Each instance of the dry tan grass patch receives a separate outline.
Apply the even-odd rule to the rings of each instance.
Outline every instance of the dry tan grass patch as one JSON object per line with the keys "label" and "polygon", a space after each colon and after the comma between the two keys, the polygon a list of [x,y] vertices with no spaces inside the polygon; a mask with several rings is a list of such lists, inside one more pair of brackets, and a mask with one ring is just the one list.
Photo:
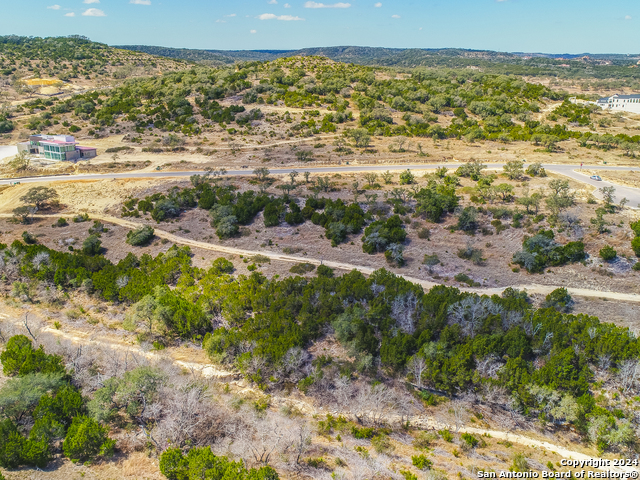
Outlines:
{"label": "dry tan grass patch", "polygon": [[157,459],[148,457],[145,453],[134,453],[122,462],[122,472],[123,478],[133,480],[149,480],[162,479],[164,478],[160,472]]}

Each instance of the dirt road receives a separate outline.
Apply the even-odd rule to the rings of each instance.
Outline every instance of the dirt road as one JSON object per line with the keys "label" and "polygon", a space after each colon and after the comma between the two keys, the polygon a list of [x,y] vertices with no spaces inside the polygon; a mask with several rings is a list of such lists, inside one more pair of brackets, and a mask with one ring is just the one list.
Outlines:
{"label": "dirt road", "polygon": [[[263,392],[249,385],[241,379],[241,373],[229,371],[207,363],[187,362],[172,358],[170,349],[164,350],[162,354],[155,352],[144,351],[140,346],[127,344],[120,338],[113,338],[106,335],[100,335],[70,330],[66,326],[64,331],[46,327],[40,331],[69,341],[77,345],[103,347],[121,351],[126,351],[152,361],[159,361],[165,359],[169,356],[174,363],[179,366],[200,374],[205,377],[227,382],[237,395],[250,394],[260,397],[265,396]],[[589,460],[595,457],[550,442],[534,439],[518,433],[461,426],[456,426],[440,422],[428,415],[416,415],[402,419],[390,419],[390,421],[404,421],[408,420],[411,425],[424,429],[434,430],[447,429],[464,433],[486,435],[528,447],[542,448],[555,453],[564,458],[578,460]],[[275,409],[283,405],[295,408],[308,417],[322,416],[328,413],[350,417],[350,413],[335,411],[331,412],[316,408],[311,401],[294,399],[277,395],[271,395],[270,402]],[[9,322],[15,325],[22,325],[22,321],[5,313],[0,313],[0,323]],[[631,467],[621,467],[617,469],[607,467],[602,469],[631,472],[637,470]]]}
{"label": "dirt road", "polygon": [[[166,239],[174,243],[227,254],[249,256],[262,255],[274,260],[295,263],[310,263],[317,266],[324,265],[333,268],[347,271],[356,270],[366,275],[372,274],[376,269],[348,263],[318,260],[318,259],[257,250],[247,250],[188,239],[157,228],[151,224],[157,237]],[[640,295],[608,291],[603,291],[566,287],[570,295],[575,296],[594,298],[603,298],[631,302],[640,302]],[[133,229],[138,228],[145,224],[106,215],[91,213],[91,218]],[[562,286],[531,284],[511,285],[510,287],[525,290],[530,294],[541,294],[545,295]],[[496,288],[460,288],[460,290],[484,295],[500,294],[508,287],[500,287]],[[413,283],[422,285],[426,290],[442,284],[405,275],[397,274],[401,277]],[[39,218],[58,218],[60,215],[34,215]],[[11,218],[12,214],[0,214],[0,217]]]}

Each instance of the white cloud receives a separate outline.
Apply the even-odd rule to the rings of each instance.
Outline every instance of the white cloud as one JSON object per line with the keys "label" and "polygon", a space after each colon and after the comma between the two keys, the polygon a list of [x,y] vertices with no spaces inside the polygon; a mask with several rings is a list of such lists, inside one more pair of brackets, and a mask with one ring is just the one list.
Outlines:
{"label": "white cloud", "polygon": [[423,27],[420,27],[419,30],[422,31],[423,29]]}
{"label": "white cloud", "polygon": [[286,15],[282,15],[278,16],[274,14],[269,13],[265,13],[258,16],[257,18],[261,20],[269,20],[292,21],[303,21],[304,19],[296,16]]}
{"label": "white cloud", "polygon": [[88,9],[82,13],[82,16],[101,17],[103,17],[107,15],[102,10],[94,8],[89,8],[91,9]]}
{"label": "white cloud", "polygon": [[257,32],[257,30],[250,30],[251,35],[252,34],[256,34]]}
{"label": "white cloud", "polygon": [[151,0],[130,0],[129,4],[144,5],[151,5]]}
{"label": "white cloud", "polygon": [[282,6],[285,8],[291,8],[291,5],[287,3],[286,3]]}
{"label": "white cloud", "polygon": [[632,18],[630,15],[626,15],[625,18],[625,20],[631,20]]}
{"label": "white cloud", "polygon": [[379,3],[374,4],[374,7],[378,8],[382,7],[382,3],[381,2],[377,2]]}
{"label": "white cloud", "polygon": [[268,2],[267,3],[271,5],[279,4],[278,3],[278,1],[276,0],[268,0]]}
{"label": "white cloud", "polygon": [[392,18],[397,19],[401,18],[401,16],[399,15],[392,15]]}
{"label": "white cloud", "polygon": [[75,17],[75,13],[74,12],[70,12],[68,13],[67,13],[63,16],[70,17]]}
{"label": "white cloud", "polygon": [[326,4],[320,3],[313,1],[307,1],[304,6],[306,8],[316,9],[323,8],[347,8],[351,7],[351,4],[347,3],[343,3],[341,2],[333,4]]}
{"label": "white cloud", "polygon": [[88,4],[99,4],[100,2],[100,0],[83,0],[83,3]]}
{"label": "white cloud", "polygon": [[61,6],[56,4],[57,5],[48,6],[47,9],[58,10],[62,7]]}
{"label": "white cloud", "polygon": [[216,23],[228,23],[224,20],[222,20],[218,19],[217,18]]}
{"label": "white cloud", "polygon": [[223,16],[229,18],[233,17],[236,17],[237,16],[234,12],[234,14],[225,15]]}

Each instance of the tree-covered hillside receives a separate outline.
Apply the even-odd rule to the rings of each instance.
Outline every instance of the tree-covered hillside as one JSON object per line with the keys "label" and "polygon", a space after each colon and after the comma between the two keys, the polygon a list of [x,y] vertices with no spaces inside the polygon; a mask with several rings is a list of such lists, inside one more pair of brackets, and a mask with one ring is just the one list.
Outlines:
{"label": "tree-covered hillside", "polygon": [[[0,113],[0,134],[22,127],[31,132],[62,133],[60,125],[73,133],[103,136],[122,133],[142,143],[141,134],[169,133],[190,136],[223,131],[223,135],[260,135],[259,142],[274,137],[308,137],[322,133],[344,133],[356,147],[367,149],[371,136],[456,139],[471,143],[486,140],[508,143],[526,141],[553,153],[564,140],[576,139],[582,147],[609,149],[620,147],[623,155],[634,156],[639,137],[630,133],[603,134],[594,125],[606,128],[612,120],[596,119],[593,106],[569,103],[570,94],[517,76],[464,68],[422,68],[402,69],[366,66],[332,61],[323,56],[304,56],[315,53],[352,57],[360,55],[383,55],[376,49],[341,47],[305,50],[301,56],[264,61],[245,61],[217,67],[182,63],[159,64],[164,60],[141,53],[115,49],[80,38],[32,39],[5,36],[1,48],[0,67],[6,86],[28,91],[28,79],[46,75],[82,84],[88,92],[65,98],[36,99],[11,109],[7,104]],[[489,62],[499,65],[525,65],[528,61],[517,56],[458,50],[384,50],[387,56],[427,54],[434,58]],[[306,110],[296,119],[288,112],[262,112],[261,105]],[[622,68],[629,78],[617,81],[632,84],[639,70],[612,65],[611,69]],[[541,114],[545,106],[563,100],[563,104],[547,114]],[[554,59],[536,58],[530,60],[553,66]],[[172,147],[181,146],[185,140],[168,140]],[[259,55],[278,56],[284,52],[268,51]],[[576,60],[576,69],[586,68],[584,61]],[[281,132],[269,127],[285,123]],[[157,150],[159,145],[144,145]]]}
{"label": "tree-covered hillside", "polygon": [[[162,72],[183,69],[187,65],[183,61],[151,56],[143,53],[115,49],[107,45],[91,41],[87,38],[79,36],[42,38],[38,37],[0,36],[0,99],[11,101],[18,100],[38,94],[46,95],[72,93],[78,89],[87,89],[107,86],[111,83],[138,76],[147,76]],[[43,86],[55,86],[54,91],[40,91]]]}
{"label": "tree-covered hillside", "polygon": [[637,70],[628,68],[636,63],[638,56],[614,55],[568,55],[520,54],[501,52],[449,48],[437,49],[410,49],[348,46],[307,48],[298,50],[259,50],[235,51],[192,49],[179,49],[153,46],[127,45],[119,48],[196,62],[219,63],[232,63],[242,61],[271,61],[276,59],[300,56],[323,56],[337,62],[354,63],[362,65],[407,68],[425,67],[434,68],[480,68],[489,73],[534,76],[547,76],[563,78],[589,78],[600,79],[619,78],[636,79],[640,78]]}

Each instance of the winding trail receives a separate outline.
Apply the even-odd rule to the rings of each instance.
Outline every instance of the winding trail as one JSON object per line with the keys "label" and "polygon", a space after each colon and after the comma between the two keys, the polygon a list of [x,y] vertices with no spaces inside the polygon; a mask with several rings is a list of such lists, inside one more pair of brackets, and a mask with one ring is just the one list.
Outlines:
{"label": "winding trail", "polygon": [[[273,260],[294,263],[309,263],[317,266],[324,265],[333,268],[347,271],[356,270],[366,275],[372,274],[376,269],[371,267],[367,267],[348,263],[322,260],[311,258],[259,250],[249,250],[219,245],[185,238],[157,228],[152,224],[156,237],[167,239],[173,243],[227,254],[248,256],[263,255]],[[535,284],[510,285],[510,287],[525,290],[530,294],[541,294],[546,295],[558,288],[567,288],[568,293],[573,296],[596,298],[603,298],[631,302],[640,302],[640,294],[635,294],[567,287],[556,285],[543,285]],[[145,224],[101,214],[91,213],[91,218],[133,229],[139,228]],[[463,291],[486,295],[501,294],[507,287],[483,288],[472,288],[459,288]],[[418,284],[427,289],[443,284],[397,273],[395,274],[413,283]],[[60,214],[52,215],[33,215],[37,218],[58,218]],[[0,214],[0,218],[11,218],[12,214]]]}
{"label": "winding trail", "polygon": [[[347,270],[356,270],[369,275],[376,269],[341,262],[321,261],[316,259],[263,251],[247,250],[208,243],[181,237],[160,229],[155,229],[155,235],[175,243],[222,253],[247,256],[260,254],[274,260],[295,263],[323,264],[332,268]],[[568,459],[589,461],[597,458],[547,441],[533,439],[517,433],[468,427],[462,427],[457,431],[490,436],[526,446],[545,449]],[[127,345],[107,337],[77,332],[65,332],[48,327],[43,331],[79,344],[106,346],[113,349],[131,351],[150,359],[162,358],[156,353],[143,351],[140,347]],[[200,172],[140,172],[119,174],[36,177],[20,179],[24,183],[135,178],[156,178],[187,177]],[[172,359],[175,364],[201,373],[205,377],[227,380],[241,393],[262,394],[239,379],[240,373],[221,369],[213,365]],[[434,169],[441,165],[387,165],[340,167],[299,168],[300,172],[309,171],[314,173],[377,171],[390,170],[396,171],[405,169],[424,170]],[[571,295],[612,299],[631,302],[640,302],[640,295],[575,288],[566,288]],[[577,171],[580,165],[545,165],[548,171],[564,175],[595,187],[608,186],[609,182],[596,182]],[[288,404],[311,416],[329,412],[315,409],[309,402],[276,396],[272,398],[274,405]],[[451,428],[453,426],[438,422],[433,417],[422,415],[410,418],[411,424],[427,429]],[[132,229],[139,228],[142,224],[111,216],[92,213],[92,218]],[[525,285],[513,285],[514,288],[525,289],[530,293],[547,294],[560,286],[529,284]],[[640,202],[640,189],[614,185],[617,191],[630,200]],[[505,288],[466,288],[461,290],[487,295],[500,294]],[[428,289],[440,284],[400,274],[405,279]],[[593,170],[629,170],[633,167],[589,166],[584,167]],[[601,470],[613,470],[637,474],[638,469],[631,467],[602,467]],[[273,169],[272,174],[285,174],[295,169]],[[20,322],[4,314],[0,314],[0,321]],[[228,171],[226,175],[248,175],[248,171]],[[489,164],[488,168],[499,168],[504,164]],[[7,184],[15,180],[0,180],[0,184]],[[57,215],[35,215],[39,217],[57,217]],[[11,214],[0,214],[1,217],[11,217]],[[452,164],[442,164],[448,168]]]}
{"label": "winding trail", "polygon": [[[227,382],[237,394],[249,394],[261,397],[265,394],[244,382],[240,373],[225,370],[211,364],[178,360],[170,356],[171,350],[164,350],[164,355],[151,351],[144,351],[140,346],[127,344],[121,340],[117,340],[110,336],[94,333],[71,330],[66,326],[64,331],[55,329],[48,326],[41,329],[39,334],[44,333],[52,335],[57,338],[69,341],[77,345],[103,347],[123,352],[127,352],[152,361],[166,360],[168,351],[171,360],[174,364],[200,374],[206,378],[214,378],[219,381]],[[408,418],[411,425],[427,430],[436,430],[447,429],[463,433],[468,433],[480,435],[488,435],[492,438],[504,440],[528,447],[545,449],[567,459],[590,461],[596,458],[581,452],[573,450],[547,441],[535,439],[513,432],[461,426],[457,428],[453,425],[437,421],[434,417],[427,415],[415,415]],[[312,418],[330,413],[336,416],[343,415],[347,418],[351,416],[348,412],[330,411],[318,409],[309,401],[290,398],[277,395],[270,396],[270,402],[275,409],[283,405],[296,408],[305,415]],[[0,322],[10,322],[17,326],[22,325],[22,321],[5,313],[0,313]],[[639,470],[632,467],[605,467],[601,470],[615,470],[621,472],[635,472]],[[390,418],[391,422],[404,420],[399,418]]]}

